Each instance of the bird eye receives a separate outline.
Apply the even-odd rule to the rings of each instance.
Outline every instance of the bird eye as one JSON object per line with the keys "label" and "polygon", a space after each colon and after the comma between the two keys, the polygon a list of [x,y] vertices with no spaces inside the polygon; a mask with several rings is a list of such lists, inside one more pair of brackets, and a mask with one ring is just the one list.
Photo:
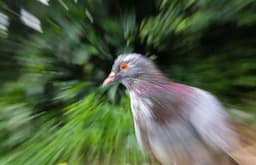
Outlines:
{"label": "bird eye", "polygon": [[127,70],[128,68],[128,64],[126,63],[121,63],[120,66],[120,70],[123,71]]}

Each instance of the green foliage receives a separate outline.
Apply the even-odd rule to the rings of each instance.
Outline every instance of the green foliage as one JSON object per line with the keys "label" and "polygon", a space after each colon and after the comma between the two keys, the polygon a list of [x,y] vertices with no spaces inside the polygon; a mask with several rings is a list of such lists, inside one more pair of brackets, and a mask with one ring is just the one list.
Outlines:
{"label": "green foliage", "polygon": [[[194,0],[171,1],[167,0],[150,1],[144,0],[132,4],[128,1],[118,1],[91,0],[87,1],[49,1],[49,6],[42,5],[37,1],[18,1],[0,2],[1,6],[0,11],[9,17],[10,23],[8,30],[8,38],[0,38],[0,74],[2,78],[0,85],[2,89],[0,95],[0,164],[34,165],[67,163],[72,164],[141,164],[146,161],[138,148],[135,141],[128,97],[120,86],[115,85],[101,90],[100,85],[109,72],[114,59],[117,54],[127,52],[139,52],[151,57],[166,74],[174,80],[198,87],[209,90],[218,96],[230,107],[248,111],[255,112],[256,80],[255,76],[256,64],[255,34],[256,22],[256,12],[255,0],[234,0],[230,1]],[[32,13],[40,19],[43,33],[38,33],[23,25],[18,18],[21,6]],[[231,112],[238,121],[246,115],[235,111]],[[250,125],[255,125],[255,118],[246,116],[245,118]]]}
{"label": "green foliage", "polygon": [[[21,142],[21,144],[14,148],[12,152],[2,153],[2,156],[0,160],[1,164],[55,164],[63,162],[68,162],[68,164],[82,164],[86,162],[90,164],[110,164],[137,163],[142,161],[142,157],[139,157],[140,153],[136,145],[130,113],[127,109],[129,102],[122,102],[118,107],[103,100],[105,99],[100,97],[102,95],[99,91],[97,94],[90,94],[79,101],[70,105],[63,109],[64,114],[62,119],[65,123],[56,122],[53,118],[49,118],[43,122],[40,126],[34,124],[34,120],[39,117],[31,114],[32,112],[30,108],[16,100],[15,105],[5,104],[6,100],[1,102],[1,110],[2,108],[1,114],[2,118],[7,118],[0,123],[3,128],[1,128],[2,135],[8,137],[7,141],[2,142],[1,146],[7,148],[12,148],[14,144]],[[123,154],[130,154],[124,157]]]}
{"label": "green foliage", "polygon": [[255,78],[256,62],[255,56],[256,52],[255,46],[256,40],[253,36],[255,36],[255,8],[255,1],[243,1],[239,0],[227,1],[212,1],[208,0],[200,1],[194,1],[188,0],[186,1],[160,1],[158,5],[158,11],[156,15],[144,19],[140,25],[140,38],[147,46],[151,48],[158,57],[157,61],[159,62],[161,68],[175,80],[182,82],[208,90],[216,94],[224,100],[230,103],[240,104],[245,100],[250,100],[251,104],[251,109],[255,110],[256,88]]}

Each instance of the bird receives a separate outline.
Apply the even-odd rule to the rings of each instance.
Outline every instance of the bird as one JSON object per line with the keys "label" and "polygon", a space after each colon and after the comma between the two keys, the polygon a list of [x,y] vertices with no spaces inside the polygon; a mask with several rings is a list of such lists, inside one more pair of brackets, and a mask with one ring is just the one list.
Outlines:
{"label": "bird", "polygon": [[136,138],[139,146],[148,156],[150,164],[171,165],[252,165],[256,164],[256,135],[255,131],[241,124],[236,122],[229,116],[221,102],[213,95],[205,90],[183,84],[178,83],[170,79],[162,72],[157,67],[152,61],[142,54],[136,53],[120,54],[114,62],[110,73],[103,83],[103,87],[116,82],[123,84],[127,89],[130,97],[130,101]]}

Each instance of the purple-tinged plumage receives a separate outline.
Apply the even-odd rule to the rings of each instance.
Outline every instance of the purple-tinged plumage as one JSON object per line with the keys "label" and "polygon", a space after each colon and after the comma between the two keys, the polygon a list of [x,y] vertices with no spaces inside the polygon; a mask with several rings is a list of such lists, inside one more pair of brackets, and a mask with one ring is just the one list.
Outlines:
{"label": "purple-tinged plumage", "polygon": [[234,129],[231,121],[220,102],[213,96],[209,93],[200,89],[173,82],[168,79],[152,62],[142,55],[133,53],[133,54],[120,55],[115,61],[110,76],[104,81],[103,86],[116,81],[121,83],[128,88],[131,101],[131,107],[133,115],[135,131],[137,140],[142,149],[149,155],[150,159],[158,162],[163,165],[228,165],[241,164],[241,160],[233,156],[232,152],[238,148],[239,136]]}

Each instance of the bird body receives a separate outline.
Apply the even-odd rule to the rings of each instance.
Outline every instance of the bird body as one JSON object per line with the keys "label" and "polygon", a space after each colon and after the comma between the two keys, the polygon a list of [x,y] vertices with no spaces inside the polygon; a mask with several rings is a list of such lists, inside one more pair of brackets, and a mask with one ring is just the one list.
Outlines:
{"label": "bird body", "polygon": [[[132,111],[134,119],[134,123],[137,140],[142,148],[162,164],[165,165],[177,164],[188,165],[194,164],[199,165],[212,165],[216,164],[215,156],[218,152],[223,153],[232,149],[233,145],[229,144],[229,140],[233,139],[237,136],[228,125],[227,120],[227,116],[223,110],[222,112],[222,106],[213,96],[206,92],[199,89],[170,82],[162,85],[153,85],[147,90],[139,88],[131,89],[130,94]],[[207,108],[212,107],[213,110],[207,113]]]}
{"label": "bird body", "polygon": [[[118,81],[126,86],[130,94],[132,114],[133,114],[135,131],[138,143],[145,152],[149,155],[150,159],[158,162],[163,165],[230,165],[241,164],[241,160],[237,153],[232,155],[233,151],[239,148],[240,135],[236,131],[233,126],[233,121],[230,119],[221,103],[211,94],[203,90],[174,82],[165,77],[162,72],[158,70],[152,62],[143,56],[138,54],[119,55],[113,66],[110,76],[105,80],[104,84],[108,84],[114,81]],[[242,164],[244,165],[254,165],[252,164]]]}

